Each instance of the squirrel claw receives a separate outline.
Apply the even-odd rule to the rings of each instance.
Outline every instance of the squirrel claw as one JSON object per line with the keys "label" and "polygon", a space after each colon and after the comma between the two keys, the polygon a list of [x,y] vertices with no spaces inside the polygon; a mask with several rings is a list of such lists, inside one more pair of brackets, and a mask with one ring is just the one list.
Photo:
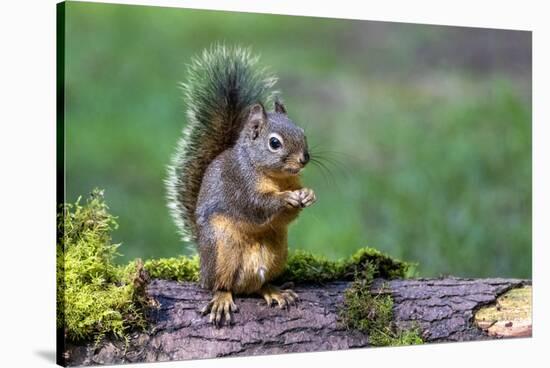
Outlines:
{"label": "squirrel claw", "polygon": [[300,191],[300,204],[302,208],[308,207],[313,204],[316,200],[316,196],[313,190],[309,188],[302,188]]}
{"label": "squirrel claw", "polygon": [[212,308],[214,301],[212,300],[199,311],[202,316],[203,316],[209,313]]}
{"label": "squirrel claw", "polygon": [[286,198],[285,198],[287,206],[287,207],[292,208],[298,208],[302,207],[301,202],[301,192],[299,191],[289,191],[291,192],[287,192]]}
{"label": "squirrel claw", "polygon": [[298,300],[298,295],[293,291],[289,289],[285,289],[283,290],[270,285],[266,285],[260,289],[259,294],[263,297],[267,304],[267,305],[271,307],[274,301],[275,301],[280,309],[288,309],[291,305],[296,305],[296,301]]}
{"label": "squirrel claw", "polygon": [[228,325],[232,324],[233,320],[232,312],[238,312],[238,308],[235,304],[231,292],[221,291],[216,291],[211,301],[204,307],[200,311],[203,316],[209,313],[209,323],[213,323],[215,327],[219,328],[225,324]]}

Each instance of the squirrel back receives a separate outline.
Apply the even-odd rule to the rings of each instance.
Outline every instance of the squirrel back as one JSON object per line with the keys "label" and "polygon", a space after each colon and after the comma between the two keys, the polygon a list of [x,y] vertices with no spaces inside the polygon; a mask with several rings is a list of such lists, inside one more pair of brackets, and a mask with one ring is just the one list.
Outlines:
{"label": "squirrel back", "polygon": [[244,121],[250,106],[258,102],[268,104],[274,99],[275,93],[272,89],[277,79],[257,66],[258,57],[253,57],[248,49],[215,45],[192,60],[187,69],[187,81],[181,84],[183,90],[187,116],[187,122],[168,169],[168,177],[166,181],[168,197],[168,205],[184,241],[195,241],[197,234],[195,212],[202,179],[209,164],[221,153],[235,144],[243,127]]}

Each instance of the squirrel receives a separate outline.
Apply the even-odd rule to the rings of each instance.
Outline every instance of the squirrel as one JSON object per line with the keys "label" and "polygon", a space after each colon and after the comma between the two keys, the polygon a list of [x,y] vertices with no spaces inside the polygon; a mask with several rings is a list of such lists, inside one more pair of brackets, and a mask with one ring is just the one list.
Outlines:
{"label": "squirrel", "polygon": [[[280,289],[268,283],[282,273],[286,264],[288,250],[287,239],[287,226],[296,218],[302,209],[313,204],[317,200],[314,191],[301,185],[299,175],[310,159],[305,132],[289,118],[285,107],[272,88],[278,79],[264,69],[257,67],[258,57],[252,56],[249,49],[214,45],[192,60],[188,67],[187,82],[181,84],[187,111],[187,123],[168,168],[167,188],[169,208],[184,240],[197,243],[200,263],[200,285],[214,292],[212,299],[201,311],[203,315],[209,314],[209,321],[216,326],[232,323],[233,313],[238,310],[233,299],[234,294],[248,295],[257,294],[264,298],[269,307],[275,302],[284,309],[297,301],[297,294],[289,289]],[[272,104],[274,110],[268,113],[264,107]]]}

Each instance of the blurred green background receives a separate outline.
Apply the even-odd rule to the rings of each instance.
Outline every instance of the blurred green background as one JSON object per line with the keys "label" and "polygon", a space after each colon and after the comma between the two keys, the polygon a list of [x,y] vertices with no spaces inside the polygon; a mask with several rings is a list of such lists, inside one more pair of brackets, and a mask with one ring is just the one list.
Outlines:
{"label": "blurred green background", "polygon": [[369,245],[402,259],[419,262],[418,273],[424,277],[437,275],[531,277],[531,34],[527,32],[191,10],[168,8],[68,2],[66,10],[66,200],[72,201],[96,187],[105,188],[106,198],[120,225],[113,238],[121,243],[122,262],[134,258],[170,257],[191,251],[179,239],[165,203],[166,167],[186,120],[178,83],[185,79],[185,65],[191,57],[217,41],[250,46],[280,78],[279,86],[290,116],[307,131],[309,144],[326,153],[330,174],[309,165],[303,182],[316,190],[319,200],[290,227],[290,247],[310,250],[333,259],[348,256],[358,248]]}

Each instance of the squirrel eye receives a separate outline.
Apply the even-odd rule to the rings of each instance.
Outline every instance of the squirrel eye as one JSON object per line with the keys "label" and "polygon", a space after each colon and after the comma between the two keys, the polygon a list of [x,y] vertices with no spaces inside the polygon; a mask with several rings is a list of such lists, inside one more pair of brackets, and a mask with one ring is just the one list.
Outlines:
{"label": "squirrel eye", "polygon": [[282,143],[280,138],[274,135],[269,138],[269,146],[270,150],[275,151],[276,151],[282,148]]}

